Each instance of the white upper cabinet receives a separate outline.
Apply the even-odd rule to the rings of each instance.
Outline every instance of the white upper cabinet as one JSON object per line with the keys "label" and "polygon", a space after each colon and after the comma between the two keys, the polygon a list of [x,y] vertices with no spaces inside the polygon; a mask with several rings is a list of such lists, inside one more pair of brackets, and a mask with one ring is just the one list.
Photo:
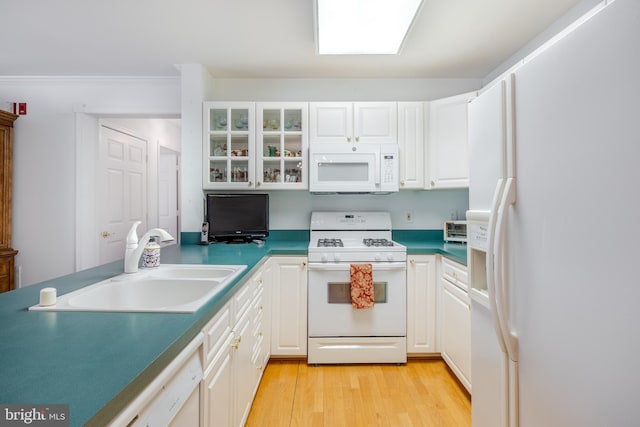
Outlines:
{"label": "white upper cabinet", "polygon": [[255,104],[247,102],[221,103],[212,102],[204,102],[203,107],[203,189],[251,189],[255,188],[255,119]]}
{"label": "white upper cabinet", "polygon": [[424,102],[398,102],[397,106],[398,110],[398,133],[399,155],[399,189],[423,189],[425,176],[424,167],[425,138],[424,133],[428,119],[424,113]]}
{"label": "white upper cabinet", "polygon": [[363,143],[373,142],[380,143],[397,143],[397,102],[311,102],[310,107],[310,143],[334,142]]}
{"label": "white upper cabinet", "polygon": [[308,189],[308,167],[306,167],[308,147],[308,103],[256,103],[256,189]]}
{"label": "white upper cabinet", "polygon": [[225,189],[240,190],[271,189],[308,189],[308,168],[306,167],[308,147],[308,103],[293,103],[205,102],[203,106],[203,186],[204,190]]}
{"label": "white upper cabinet", "polygon": [[469,102],[478,95],[476,91],[429,102],[429,125],[427,159],[425,163],[426,167],[426,183],[425,188],[433,189],[448,188],[468,188],[469,179],[468,143],[467,126],[468,119],[467,108]]}

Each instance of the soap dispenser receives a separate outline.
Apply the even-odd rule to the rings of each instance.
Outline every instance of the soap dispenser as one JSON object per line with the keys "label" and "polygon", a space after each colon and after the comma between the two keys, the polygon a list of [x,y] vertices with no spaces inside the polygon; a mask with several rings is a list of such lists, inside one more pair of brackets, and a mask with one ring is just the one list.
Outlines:
{"label": "soap dispenser", "polygon": [[160,246],[156,240],[155,236],[152,236],[149,241],[145,246],[142,256],[142,267],[147,268],[152,268],[160,266]]}

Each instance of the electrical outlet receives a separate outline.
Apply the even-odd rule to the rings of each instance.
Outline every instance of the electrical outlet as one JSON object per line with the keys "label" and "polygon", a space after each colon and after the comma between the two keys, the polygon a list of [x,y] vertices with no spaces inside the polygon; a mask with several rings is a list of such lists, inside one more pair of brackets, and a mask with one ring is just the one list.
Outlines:
{"label": "electrical outlet", "polygon": [[410,223],[413,222],[413,215],[412,211],[407,211],[405,215],[405,218],[406,222]]}

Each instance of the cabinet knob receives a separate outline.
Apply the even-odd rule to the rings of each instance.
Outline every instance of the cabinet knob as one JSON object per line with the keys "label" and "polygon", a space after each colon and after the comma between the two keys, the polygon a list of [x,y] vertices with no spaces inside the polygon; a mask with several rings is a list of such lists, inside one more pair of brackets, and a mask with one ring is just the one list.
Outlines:
{"label": "cabinet knob", "polygon": [[306,267],[307,263],[306,262],[302,262],[302,267]]}
{"label": "cabinet knob", "polygon": [[412,259],[409,261],[412,266],[415,264],[415,260],[413,259]]}
{"label": "cabinet knob", "polygon": [[404,186],[405,185],[405,181],[403,180],[401,180],[400,183],[401,186]]}
{"label": "cabinet knob", "polygon": [[103,238],[106,238],[110,236],[111,234],[107,231],[103,231],[101,234]]}
{"label": "cabinet knob", "polygon": [[430,183],[431,186],[435,186],[435,181],[431,180]]}
{"label": "cabinet knob", "polygon": [[347,137],[347,142],[351,142],[351,137]]}
{"label": "cabinet knob", "polygon": [[252,181],[248,181],[248,186],[251,187],[252,185]]}
{"label": "cabinet knob", "polygon": [[359,136],[356,136],[355,140],[357,141],[355,142],[359,142],[360,140]]}
{"label": "cabinet knob", "polygon": [[236,338],[235,339],[232,344],[232,348],[235,348],[233,349],[238,350],[240,342],[241,342],[241,336],[240,336]]}
{"label": "cabinet knob", "polygon": [[261,182],[259,181],[257,182],[256,183],[256,187],[257,187],[261,186]]}

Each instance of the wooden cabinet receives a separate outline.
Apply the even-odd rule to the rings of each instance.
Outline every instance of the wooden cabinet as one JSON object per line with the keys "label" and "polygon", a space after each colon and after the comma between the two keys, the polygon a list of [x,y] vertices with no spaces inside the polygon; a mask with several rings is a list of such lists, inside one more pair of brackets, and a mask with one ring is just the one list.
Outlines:
{"label": "wooden cabinet", "polygon": [[476,91],[432,101],[429,104],[429,123],[427,160],[424,164],[428,165],[426,183],[426,188],[432,189],[449,188],[465,188],[469,186],[469,170],[467,124],[468,120],[467,105],[477,95]]}
{"label": "wooden cabinet", "polygon": [[307,356],[307,257],[271,257],[272,269],[271,342],[271,356]]}
{"label": "wooden cabinet", "polygon": [[11,247],[12,209],[12,180],[13,134],[13,123],[19,116],[0,110],[0,292],[5,292],[15,288],[14,269],[14,257],[18,252]]}
{"label": "wooden cabinet", "polygon": [[441,265],[440,287],[441,293],[441,353],[443,358],[467,390],[471,392],[471,345],[470,302],[468,291],[467,270],[465,266],[454,262],[446,258],[442,258]]}
{"label": "wooden cabinet", "polygon": [[407,261],[407,354],[414,355],[429,353],[434,353],[438,351],[436,344],[436,297],[436,255],[409,255]]}
{"label": "wooden cabinet", "polygon": [[337,142],[365,143],[369,142],[382,143],[397,143],[397,104],[393,102],[312,102],[309,107],[310,115],[310,143]]}
{"label": "wooden cabinet", "polygon": [[400,102],[397,104],[398,112],[398,134],[399,156],[399,189],[423,189],[425,174],[424,168],[425,154],[425,137],[424,132],[428,118],[424,114],[424,102]]}

